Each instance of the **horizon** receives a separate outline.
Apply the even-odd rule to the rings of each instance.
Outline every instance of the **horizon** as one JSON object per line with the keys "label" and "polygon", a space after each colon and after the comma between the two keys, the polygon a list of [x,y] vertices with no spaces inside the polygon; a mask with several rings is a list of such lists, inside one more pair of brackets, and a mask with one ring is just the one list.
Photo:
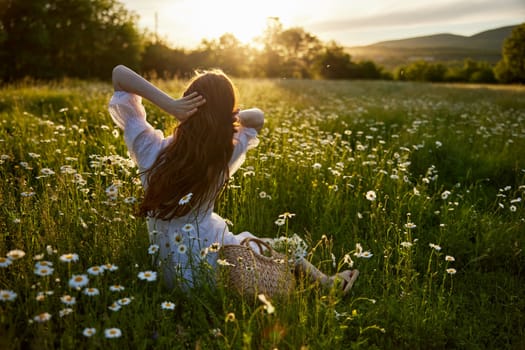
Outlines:
{"label": "horizon", "polygon": [[525,5],[519,0],[504,0],[497,3],[489,0],[476,0],[465,3],[461,0],[448,0],[438,4],[428,1],[408,0],[400,4],[390,0],[371,0],[348,3],[342,0],[327,0],[322,4],[313,0],[289,0],[285,2],[278,0],[267,0],[263,3],[254,1],[224,0],[220,2],[201,0],[158,0],[153,2],[146,0],[121,0],[125,7],[139,16],[138,23],[139,27],[155,34],[169,45],[191,49],[196,47],[204,40],[218,39],[222,34],[231,33],[244,44],[253,44],[256,37],[262,34],[269,20],[278,18],[284,28],[300,27],[324,42],[333,41],[345,47],[372,45],[379,42],[439,34],[451,34],[469,36],[485,31],[523,23],[525,16]]}

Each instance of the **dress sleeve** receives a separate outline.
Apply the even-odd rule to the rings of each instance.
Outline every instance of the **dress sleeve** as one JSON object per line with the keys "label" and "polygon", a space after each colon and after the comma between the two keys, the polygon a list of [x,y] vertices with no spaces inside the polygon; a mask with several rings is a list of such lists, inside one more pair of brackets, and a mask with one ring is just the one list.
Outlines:
{"label": "dress sleeve", "polygon": [[229,168],[230,176],[234,174],[238,170],[245,160],[247,151],[254,148],[259,144],[259,140],[257,137],[257,133],[256,129],[240,126],[238,131],[234,135],[234,148],[232,156],[229,163]]}
{"label": "dress sleeve", "polygon": [[160,130],[156,130],[146,121],[146,113],[140,96],[122,91],[116,91],[112,97],[109,104],[109,112],[114,122],[124,133],[124,139],[131,157],[139,167],[141,172],[151,167],[163,145],[165,144],[166,140]]}

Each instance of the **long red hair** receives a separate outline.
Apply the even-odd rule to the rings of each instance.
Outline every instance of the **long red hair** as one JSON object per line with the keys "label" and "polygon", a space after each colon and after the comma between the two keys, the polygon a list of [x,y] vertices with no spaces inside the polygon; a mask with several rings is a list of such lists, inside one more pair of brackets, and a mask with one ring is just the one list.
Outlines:
{"label": "long red hair", "polygon": [[[139,209],[139,214],[152,216],[166,220],[183,216],[194,210],[208,210],[216,199],[229,176],[228,164],[233,152],[233,135],[235,131],[237,104],[237,95],[235,87],[229,78],[222,71],[217,70],[200,73],[192,80],[184,93],[184,96],[196,91],[205,98],[206,103],[198,108],[197,112],[186,120],[182,122],[174,129],[172,142],[161,151],[151,168],[146,171],[147,183],[143,200]],[[179,203],[181,199],[191,193],[190,203],[183,204]]]}

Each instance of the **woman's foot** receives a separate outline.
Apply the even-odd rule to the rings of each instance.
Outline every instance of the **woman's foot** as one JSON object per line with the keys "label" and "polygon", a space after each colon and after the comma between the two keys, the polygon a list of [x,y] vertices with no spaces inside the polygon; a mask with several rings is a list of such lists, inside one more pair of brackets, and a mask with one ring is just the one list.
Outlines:
{"label": "woman's foot", "polygon": [[331,286],[335,284],[337,288],[338,288],[342,291],[343,295],[348,293],[351,289],[356,280],[359,275],[359,271],[356,269],[352,270],[346,270],[336,274],[330,278]]}

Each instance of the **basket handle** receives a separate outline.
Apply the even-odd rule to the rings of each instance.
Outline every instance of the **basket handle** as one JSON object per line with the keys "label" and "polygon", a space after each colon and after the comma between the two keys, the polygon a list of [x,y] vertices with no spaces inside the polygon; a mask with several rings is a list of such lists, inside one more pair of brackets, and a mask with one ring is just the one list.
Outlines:
{"label": "basket handle", "polygon": [[263,247],[267,248],[270,253],[273,257],[274,251],[272,247],[267,243],[261,240],[260,239],[247,237],[243,239],[240,243],[240,245],[249,246],[249,243],[252,242],[256,244],[259,248],[259,252],[262,256],[263,252]]}

